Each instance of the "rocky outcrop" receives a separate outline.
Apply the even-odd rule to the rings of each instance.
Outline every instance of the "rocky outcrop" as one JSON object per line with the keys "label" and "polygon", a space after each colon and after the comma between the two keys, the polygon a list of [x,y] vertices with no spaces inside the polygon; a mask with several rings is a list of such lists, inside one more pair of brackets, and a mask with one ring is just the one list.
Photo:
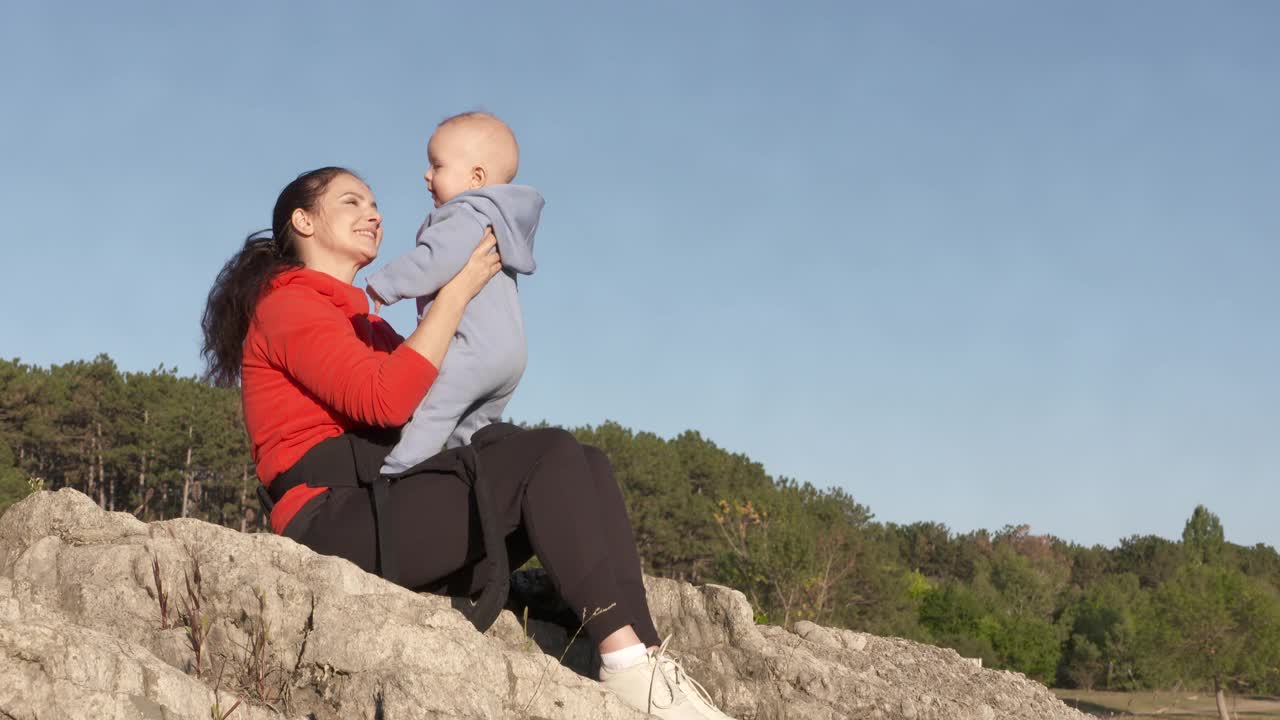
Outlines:
{"label": "rocky outcrop", "polygon": [[[242,533],[191,519],[144,524],[128,514],[104,512],[81,493],[62,490],[31,495],[0,518],[0,718],[209,718],[212,711],[232,719],[289,718],[640,718],[589,678],[595,653],[560,626],[505,612],[491,631],[481,636],[445,598],[416,594],[276,535]],[[737,590],[647,578],[650,600],[659,630],[675,634],[671,646],[727,712],[738,718],[1081,719],[1088,717],[1062,705],[1044,687],[1016,674],[982,669],[951,651],[801,622],[791,630],[754,624],[750,607]],[[538,594],[546,579],[535,574],[522,577],[521,588]]]}

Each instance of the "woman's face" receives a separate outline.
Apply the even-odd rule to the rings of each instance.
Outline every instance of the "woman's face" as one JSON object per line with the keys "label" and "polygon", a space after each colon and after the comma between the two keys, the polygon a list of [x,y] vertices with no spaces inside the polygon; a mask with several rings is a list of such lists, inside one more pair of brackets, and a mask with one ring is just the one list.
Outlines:
{"label": "woman's face", "polygon": [[363,267],[375,259],[383,236],[382,219],[372,192],[362,181],[350,175],[342,174],[331,181],[312,212],[306,214],[312,226],[310,255],[321,255],[334,262],[354,262],[357,267]]}

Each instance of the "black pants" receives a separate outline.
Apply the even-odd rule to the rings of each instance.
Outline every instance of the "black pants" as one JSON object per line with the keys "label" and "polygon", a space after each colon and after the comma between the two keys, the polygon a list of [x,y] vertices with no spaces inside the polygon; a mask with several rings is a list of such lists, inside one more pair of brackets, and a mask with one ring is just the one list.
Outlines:
{"label": "black pants", "polygon": [[[645,645],[659,645],[660,639],[651,618],[642,581],[640,562],[623,498],[604,453],[593,447],[581,445],[570,433],[556,428],[521,431],[477,450],[485,481],[493,489],[513,571],[536,554],[570,608],[580,617],[591,618],[583,628],[595,642],[630,624]],[[392,543],[399,567],[399,581],[407,587],[457,595],[478,593],[488,575],[475,497],[469,485],[453,472],[428,469],[399,478],[390,487]],[[344,557],[370,573],[378,570],[374,507],[367,488],[335,487],[308,503],[287,525],[284,534],[322,554]]]}

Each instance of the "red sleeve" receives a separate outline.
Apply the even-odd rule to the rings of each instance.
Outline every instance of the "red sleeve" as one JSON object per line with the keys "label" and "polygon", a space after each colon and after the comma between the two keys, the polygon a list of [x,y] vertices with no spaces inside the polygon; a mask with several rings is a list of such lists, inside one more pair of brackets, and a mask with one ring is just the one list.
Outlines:
{"label": "red sleeve", "polygon": [[342,311],[309,289],[286,286],[279,288],[262,298],[257,308],[257,325],[267,358],[328,407],[361,424],[389,427],[405,424],[437,376],[437,369],[421,355],[402,343],[390,353],[375,350],[361,340]]}

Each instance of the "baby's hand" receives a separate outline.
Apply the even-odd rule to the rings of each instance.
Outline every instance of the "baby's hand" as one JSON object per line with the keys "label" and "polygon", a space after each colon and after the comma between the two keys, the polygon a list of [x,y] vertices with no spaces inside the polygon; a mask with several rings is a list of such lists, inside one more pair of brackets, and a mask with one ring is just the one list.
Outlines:
{"label": "baby's hand", "polygon": [[366,292],[373,304],[373,310],[376,315],[379,312],[384,303],[380,297],[372,287],[367,285],[366,288]]}

